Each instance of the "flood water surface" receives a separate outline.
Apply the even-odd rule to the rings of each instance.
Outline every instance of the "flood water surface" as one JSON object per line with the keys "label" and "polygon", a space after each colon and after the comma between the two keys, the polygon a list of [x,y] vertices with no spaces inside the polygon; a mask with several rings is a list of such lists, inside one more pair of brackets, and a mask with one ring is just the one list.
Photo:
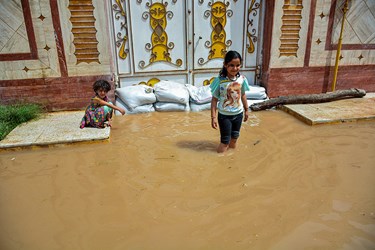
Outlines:
{"label": "flood water surface", "polygon": [[115,117],[110,140],[105,142],[61,146],[28,150],[0,152],[0,249],[230,249],[375,249],[375,121],[329,125],[310,126],[281,111],[269,110],[250,114],[250,120],[243,124],[237,148],[222,155],[216,153],[220,132],[211,128],[209,111],[194,113],[157,112],[144,114]]}

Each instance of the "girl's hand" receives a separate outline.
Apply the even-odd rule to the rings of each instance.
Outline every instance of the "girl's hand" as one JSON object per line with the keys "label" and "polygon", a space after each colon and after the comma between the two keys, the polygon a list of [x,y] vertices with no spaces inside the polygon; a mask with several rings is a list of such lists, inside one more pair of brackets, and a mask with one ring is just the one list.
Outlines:
{"label": "girl's hand", "polygon": [[247,108],[244,112],[244,122],[246,122],[247,121],[249,116],[249,112]]}
{"label": "girl's hand", "polygon": [[213,117],[211,119],[211,125],[213,129],[217,129],[217,125],[218,127],[217,123],[216,119],[217,118]]}
{"label": "girl's hand", "polygon": [[118,110],[122,115],[125,115],[125,110],[119,107]]}

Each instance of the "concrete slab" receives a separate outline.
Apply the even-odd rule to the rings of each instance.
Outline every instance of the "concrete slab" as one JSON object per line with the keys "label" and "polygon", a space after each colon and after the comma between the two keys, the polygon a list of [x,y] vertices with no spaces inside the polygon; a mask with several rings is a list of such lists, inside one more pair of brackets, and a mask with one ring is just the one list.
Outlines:
{"label": "concrete slab", "polygon": [[367,93],[365,97],[361,98],[353,98],[329,102],[325,103],[311,104],[301,104],[285,105],[280,108],[301,120],[310,125],[324,124],[328,124],[364,120],[375,120],[375,93]]}
{"label": "concrete slab", "polygon": [[57,144],[67,144],[77,142],[82,142],[103,140],[107,140],[110,135],[110,129],[109,127],[101,129],[93,128],[88,128],[80,129],[79,126],[81,120],[84,114],[84,111],[72,111],[70,112],[59,112],[49,113],[38,119],[20,125],[8,134],[4,140],[0,141],[0,149],[6,149],[22,147],[41,146]]}

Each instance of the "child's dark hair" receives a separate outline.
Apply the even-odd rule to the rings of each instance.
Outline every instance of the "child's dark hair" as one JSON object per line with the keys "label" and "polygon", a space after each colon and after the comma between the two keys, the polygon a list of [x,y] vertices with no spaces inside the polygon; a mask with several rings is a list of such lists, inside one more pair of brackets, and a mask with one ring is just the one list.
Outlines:
{"label": "child's dark hair", "polygon": [[93,85],[93,89],[95,93],[99,90],[102,89],[106,92],[109,92],[111,90],[111,86],[108,81],[104,80],[97,80]]}
{"label": "child's dark hair", "polygon": [[[242,58],[240,54],[236,51],[230,50],[225,54],[224,61],[224,65],[228,64],[228,63],[234,59],[235,59],[239,58],[241,63],[242,63]],[[227,77],[227,69],[223,66],[219,73],[219,76],[223,77]],[[239,74],[240,73],[236,74],[239,75]]]}

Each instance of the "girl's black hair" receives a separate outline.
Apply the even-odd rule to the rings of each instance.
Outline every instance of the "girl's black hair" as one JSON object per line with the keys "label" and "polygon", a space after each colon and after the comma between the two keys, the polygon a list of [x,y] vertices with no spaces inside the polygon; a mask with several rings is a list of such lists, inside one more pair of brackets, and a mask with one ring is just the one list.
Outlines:
{"label": "girl's black hair", "polygon": [[[234,59],[235,59],[239,58],[241,63],[242,63],[242,58],[240,54],[236,51],[231,50],[227,52],[224,58],[224,64],[222,68],[219,73],[219,76],[223,77],[227,77],[227,73],[228,73],[225,67],[224,66]],[[239,74],[238,72],[237,77]]]}
{"label": "girl's black hair", "polygon": [[103,89],[104,91],[109,92],[111,90],[111,86],[108,81],[104,80],[97,80],[93,85],[93,89],[96,94],[99,89]]}

